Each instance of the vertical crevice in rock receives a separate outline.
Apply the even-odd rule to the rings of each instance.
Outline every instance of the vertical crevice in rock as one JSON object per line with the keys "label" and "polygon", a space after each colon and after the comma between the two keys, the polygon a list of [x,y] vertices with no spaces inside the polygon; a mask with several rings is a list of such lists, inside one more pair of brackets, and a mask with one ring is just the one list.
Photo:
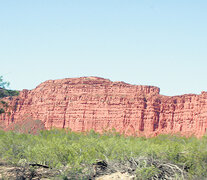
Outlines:
{"label": "vertical crevice in rock", "polygon": [[64,98],[66,102],[66,103],[63,113],[64,113],[63,118],[63,123],[62,128],[65,128],[66,120],[66,116],[67,110],[69,107],[68,108],[69,104],[69,99],[68,101],[66,97]]}

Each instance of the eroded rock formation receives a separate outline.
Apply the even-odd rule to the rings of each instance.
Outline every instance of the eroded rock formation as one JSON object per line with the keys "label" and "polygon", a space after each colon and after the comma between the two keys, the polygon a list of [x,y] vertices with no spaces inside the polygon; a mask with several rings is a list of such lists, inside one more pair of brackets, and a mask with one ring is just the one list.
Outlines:
{"label": "eroded rock formation", "polygon": [[164,96],[159,94],[159,88],[151,86],[132,85],[122,82],[113,82],[107,79],[95,77],[82,77],[80,78],[71,78],[59,80],[50,80],[41,84],[32,90],[23,90],[18,97],[7,98],[3,99],[8,102],[9,106],[6,113],[0,114],[0,121],[3,127],[7,127],[11,124],[22,120],[26,117],[30,117],[41,120],[47,129],[54,127],[61,128],[69,128],[73,131],[88,131],[92,129],[98,132],[114,129],[119,132],[131,135],[143,135],[148,137],[163,133],[179,133],[187,136],[192,135],[201,136],[205,133],[207,126],[207,92],[203,92],[199,95],[191,94],[169,97],[171,96]]}

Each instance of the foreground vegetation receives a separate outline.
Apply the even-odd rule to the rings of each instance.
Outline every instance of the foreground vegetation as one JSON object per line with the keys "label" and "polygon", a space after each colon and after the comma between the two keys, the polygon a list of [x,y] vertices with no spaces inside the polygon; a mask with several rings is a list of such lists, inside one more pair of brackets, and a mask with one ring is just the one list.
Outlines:
{"label": "foreground vegetation", "polygon": [[76,174],[77,177],[89,177],[93,171],[92,165],[97,159],[105,161],[109,165],[119,168],[135,175],[139,179],[161,179],[164,174],[166,177],[171,175],[175,179],[201,179],[207,177],[207,137],[205,136],[201,139],[193,138],[195,137],[188,138],[176,136],[162,135],[152,138],[147,139],[142,137],[125,137],[114,132],[109,132],[101,135],[92,131],[88,133],[75,133],[70,131],[53,129],[49,131],[42,131],[35,135],[0,131],[0,159],[17,165],[23,163],[29,163],[45,165],[55,169],[62,169],[62,175],[66,176]]}

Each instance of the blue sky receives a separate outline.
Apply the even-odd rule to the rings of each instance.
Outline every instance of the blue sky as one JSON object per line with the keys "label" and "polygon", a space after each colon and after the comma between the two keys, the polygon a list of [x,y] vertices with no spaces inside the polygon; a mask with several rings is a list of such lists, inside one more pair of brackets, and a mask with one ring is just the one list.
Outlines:
{"label": "blue sky", "polygon": [[161,0],[48,0],[0,0],[0,75],[3,75],[5,80],[10,81],[10,89],[33,89],[40,83],[50,79],[57,79],[70,77],[91,76],[97,76],[107,78],[113,81],[124,81],[132,84],[151,85],[157,86],[161,88],[161,94],[168,95],[176,95],[188,93],[195,93],[199,94],[202,91],[207,91],[207,16],[207,0],[175,0],[171,1]]}

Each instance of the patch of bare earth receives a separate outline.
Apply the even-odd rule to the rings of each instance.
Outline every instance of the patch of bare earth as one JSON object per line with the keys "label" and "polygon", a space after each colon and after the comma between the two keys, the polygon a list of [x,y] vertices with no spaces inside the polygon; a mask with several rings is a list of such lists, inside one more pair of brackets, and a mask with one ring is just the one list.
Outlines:
{"label": "patch of bare earth", "polygon": [[111,173],[113,174],[101,176],[95,179],[96,180],[133,180],[136,178],[133,176],[131,176],[127,173],[115,172],[117,173]]}

